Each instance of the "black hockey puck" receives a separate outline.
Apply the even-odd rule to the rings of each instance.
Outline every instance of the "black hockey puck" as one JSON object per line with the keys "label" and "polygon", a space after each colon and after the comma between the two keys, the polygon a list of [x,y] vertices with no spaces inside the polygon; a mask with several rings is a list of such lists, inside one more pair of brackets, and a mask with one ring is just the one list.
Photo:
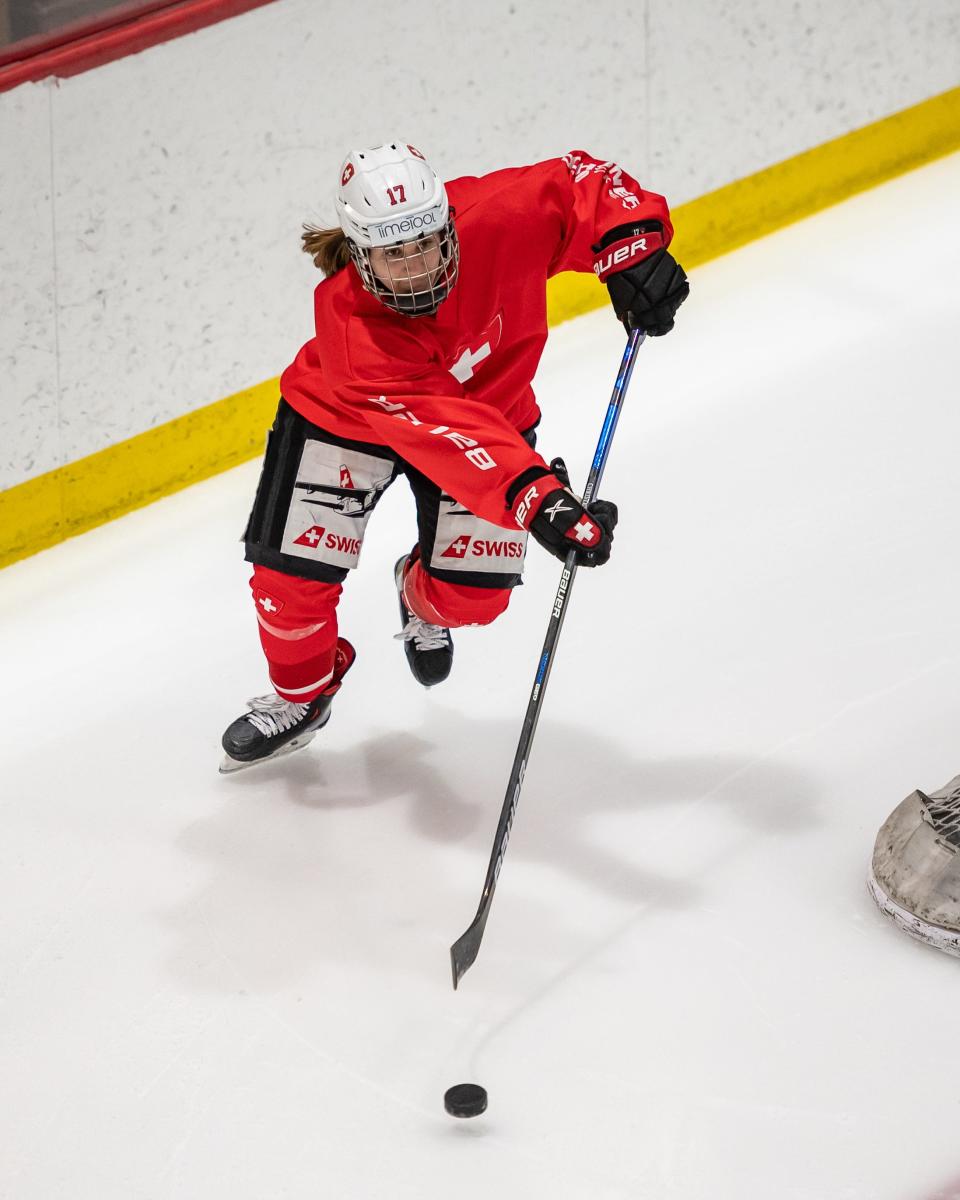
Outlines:
{"label": "black hockey puck", "polygon": [[444,1096],[444,1105],[448,1114],[460,1118],[470,1118],[480,1115],[486,1110],[488,1098],[486,1090],[480,1085],[468,1083],[462,1083],[454,1086],[447,1090]]}

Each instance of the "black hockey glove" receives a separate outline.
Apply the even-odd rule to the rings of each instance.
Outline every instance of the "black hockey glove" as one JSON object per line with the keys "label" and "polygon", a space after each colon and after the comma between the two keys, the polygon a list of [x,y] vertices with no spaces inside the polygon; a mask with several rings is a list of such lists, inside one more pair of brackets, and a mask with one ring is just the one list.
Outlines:
{"label": "black hockey glove", "polygon": [[683,269],[664,246],[662,225],[654,220],[628,225],[621,225],[609,231],[593,249],[597,256],[594,266],[595,274],[607,285],[615,312],[628,331],[639,329],[651,336],[661,336],[673,329],[676,311],[689,294],[689,284]]}
{"label": "black hockey glove", "polygon": [[511,485],[507,493],[507,505],[519,525],[530,533],[538,543],[562,561],[575,549],[577,566],[592,567],[605,564],[610,556],[614,531],[618,518],[617,505],[597,499],[586,508],[570,489],[569,476],[562,458],[551,460],[549,469],[535,467],[521,474]]}

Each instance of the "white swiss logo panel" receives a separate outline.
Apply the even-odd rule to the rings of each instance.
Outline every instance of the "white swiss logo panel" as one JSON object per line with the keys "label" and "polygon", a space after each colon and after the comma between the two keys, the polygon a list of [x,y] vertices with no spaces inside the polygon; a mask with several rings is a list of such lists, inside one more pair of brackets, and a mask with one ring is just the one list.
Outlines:
{"label": "white swiss logo panel", "polygon": [[527,534],[521,530],[511,530],[478,518],[453,499],[445,495],[441,498],[433,552],[430,564],[434,569],[466,573],[519,574],[523,570],[527,538]]}
{"label": "white swiss logo panel", "polygon": [[392,461],[359,451],[346,449],[322,442],[309,440],[305,443],[296,478],[280,550],[286,554],[337,567],[350,569],[357,566],[369,515],[381,495],[393,478],[394,465]]}

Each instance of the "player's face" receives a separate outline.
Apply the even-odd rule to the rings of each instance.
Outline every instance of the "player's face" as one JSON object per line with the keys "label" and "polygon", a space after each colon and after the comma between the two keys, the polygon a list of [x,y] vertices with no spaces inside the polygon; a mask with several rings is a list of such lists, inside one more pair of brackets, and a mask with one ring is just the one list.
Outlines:
{"label": "player's face", "polygon": [[398,294],[409,294],[428,290],[436,281],[440,273],[442,253],[438,234],[431,234],[414,241],[395,246],[371,248],[369,257],[371,268],[381,283]]}

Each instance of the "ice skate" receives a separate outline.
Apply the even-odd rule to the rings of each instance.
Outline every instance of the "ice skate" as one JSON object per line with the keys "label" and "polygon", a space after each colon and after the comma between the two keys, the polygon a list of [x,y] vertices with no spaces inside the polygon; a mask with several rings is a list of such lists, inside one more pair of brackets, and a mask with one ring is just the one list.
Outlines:
{"label": "ice skate", "polygon": [[946,953],[960,957],[960,775],[942,788],[929,794],[916,790],[897,807],[882,827],[877,837],[868,883],[871,894],[883,913],[907,934]]}
{"label": "ice skate", "polygon": [[223,735],[222,744],[225,754],[219,769],[223,775],[283,756],[307,745],[329,720],[333,698],[340,687],[342,679],[355,659],[354,647],[342,637],[337,642],[334,674],[330,685],[314,699],[301,703],[287,701],[275,693],[247,701],[249,711],[232,722]]}
{"label": "ice skate", "polygon": [[405,643],[404,648],[411,671],[419,683],[428,688],[445,680],[449,675],[452,665],[454,647],[450,630],[444,627],[430,624],[416,616],[407,608],[403,596],[403,581],[410,556],[402,556],[395,565],[395,579],[398,592],[400,611],[403,628],[395,637]]}

